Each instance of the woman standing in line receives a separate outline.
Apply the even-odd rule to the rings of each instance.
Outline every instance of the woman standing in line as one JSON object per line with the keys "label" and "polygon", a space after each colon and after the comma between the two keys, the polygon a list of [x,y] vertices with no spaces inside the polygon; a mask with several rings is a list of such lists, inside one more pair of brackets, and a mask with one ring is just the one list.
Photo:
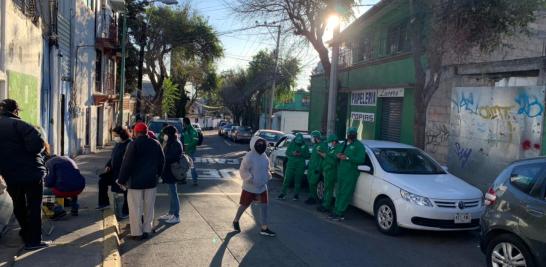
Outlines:
{"label": "woman standing in line", "polygon": [[176,179],[171,170],[171,165],[180,161],[183,154],[183,148],[181,142],[179,141],[177,129],[171,125],[167,125],[162,131],[163,144],[162,144],[165,156],[165,165],[162,178],[164,183],[168,184],[169,189],[170,205],[169,213],[162,216],[159,219],[164,221],[169,224],[176,224],[180,222],[179,216],[180,210],[180,204],[177,189]]}

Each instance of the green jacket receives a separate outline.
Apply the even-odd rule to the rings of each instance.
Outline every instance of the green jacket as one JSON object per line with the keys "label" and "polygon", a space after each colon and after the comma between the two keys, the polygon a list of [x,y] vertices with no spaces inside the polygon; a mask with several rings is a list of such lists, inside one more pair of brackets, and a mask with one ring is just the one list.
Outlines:
{"label": "green jacket", "polygon": [[[288,147],[286,151],[286,154],[288,161],[293,163],[298,162],[303,162],[303,164],[305,164],[305,160],[309,158],[310,157],[309,148],[305,143],[299,145],[294,142],[291,142]],[[299,156],[295,156],[294,153],[297,151],[301,152]]]}
{"label": "green jacket", "polygon": [[326,156],[323,160],[322,165],[323,170],[325,171],[329,171],[336,170],[338,162],[337,156],[337,149],[342,146],[338,144],[338,145],[335,146],[331,148],[327,146]]}
{"label": "green jacket", "polygon": [[322,162],[323,160],[319,153],[320,152],[324,153],[328,152],[328,147],[326,143],[325,142],[321,142],[313,146],[310,158],[309,166],[308,170],[316,170],[320,171],[322,168]]}
{"label": "green jacket", "polygon": [[356,140],[356,141],[350,144],[346,144],[346,143],[338,145],[336,148],[337,153],[343,153],[349,158],[346,160],[340,160],[338,167],[338,177],[355,177],[355,178],[359,176],[358,166],[364,164],[365,159],[366,155],[364,145],[360,141]]}
{"label": "green jacket", "polygon": [[183,134],[184,152],[189,155],[193,155],[195,153],[199,138],[198,132],[192,127],[194,126],[189,125],[189,126],[185,128]]}

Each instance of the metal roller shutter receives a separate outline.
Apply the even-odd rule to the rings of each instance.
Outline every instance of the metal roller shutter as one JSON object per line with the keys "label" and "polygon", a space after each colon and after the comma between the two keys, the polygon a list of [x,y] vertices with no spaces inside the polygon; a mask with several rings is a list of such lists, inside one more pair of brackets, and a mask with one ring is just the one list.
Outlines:
{"label": "metal roller shutter", "polygon": [[401,130],[402,116],[403,98],[396,98],[382,98],[382,109],[381,120],[380,139],[388,141],[399,142],[400,140]]}

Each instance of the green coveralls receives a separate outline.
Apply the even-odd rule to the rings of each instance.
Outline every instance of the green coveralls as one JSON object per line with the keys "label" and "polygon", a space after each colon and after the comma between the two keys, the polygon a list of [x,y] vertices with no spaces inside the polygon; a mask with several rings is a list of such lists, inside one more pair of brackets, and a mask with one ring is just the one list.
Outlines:
{"label": "green coveralls", "polygon": [[[286,151],[287,161],[286,171],[282,189],[282,194],[287,194],[288,188],[290,184],[294,180],[294,194],[297,195],[300,193],[302,180],[305,174],[305,163],[306,159],[308,159],[310,155],[308,146],[304,142],[302,136],[299,141],[297,135],[293,142],[290,143]],[[301,155],[297,156],[293,153],[299,151]]]}
{"label": "green coveralls", "polygon": [[322,162],[323,160],[319,153],[326,153],[328,148],[326,142],[321,142],[313,145],[312,150],[308,168],[307,176],[309,187],[309,197],[316,200],[318,199],[317,192],[317,185],[319,181],[322,170]]}
{"label": "green coveralls", "polygon": [[333,147],[327,147],[327,152],[325,157],[322,163],[322,167],[324,179],[324,194],[322,206],[326,209],[330,211],[333,207],[333,196],[337,178],[337,164],[338,160],[336,156],[337,153],[335,148],[341,145],[337,145]]}
{"label": "green coveralls", "polygon": [[197,132],[193,127],[194,126],[189,125],[184,129],[183,136],[184,150],[185,154],[189,155],[193,157],[196,151],[197,146],[199,138],[199,136]]}
{"label": "green coveralls", "polygon": [[349,158],[346,160],[339,160],[338,171],[337,169],[338,185],[338,189],[336,192],[336,199],[334,213],[339,216],[343,216],[348,206],[352,200],[357,181],[360,174],[358,170],[358,166],[364,163],[366,155],[364,147],[360,141],[356,140],[349,144],[339,144],[336,149],[337,153],[343,153]]}

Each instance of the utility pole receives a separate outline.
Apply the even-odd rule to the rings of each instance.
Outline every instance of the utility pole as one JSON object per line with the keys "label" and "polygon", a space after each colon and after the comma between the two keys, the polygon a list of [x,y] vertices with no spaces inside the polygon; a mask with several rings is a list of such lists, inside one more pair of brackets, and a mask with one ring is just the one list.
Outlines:
{"label": "utility pole", "polygon": [[118,123],[121,127],[123,124],[123,109],[124,101],[123,96],[124,98],[125,84],[126,81],[125,76],[126,52],[127,25],[127,16],[126,14],[122,14],[122,24],[123,29],[122,30],[121,53],[121,68],[120,73],[121,71],[120,84],[120,89],[119,95],[120,93],[119,108]]}
{"label": "utility pole", "polygon": [[276,25],[277,29],[277,33],[276,48],[274,52],[275,61],[274,66],[273,76],[272,87],[271,92],[269,109],[267,123],[267,129],[272,129],[273,115],[273,111],[275,96],[276,87],[276,83],[278,64],[280,44],[281,27],[280,25]]}
{"label": "utility pole", "polygon": [[336,23],[333,34],[331,67],[329,88],[328,99],[327,127],[327,135],[334,134],[336,131],[336,120],[335,115],[336,111],[337,91],[337,78],[339,55],[339,43],[340,23]]}

